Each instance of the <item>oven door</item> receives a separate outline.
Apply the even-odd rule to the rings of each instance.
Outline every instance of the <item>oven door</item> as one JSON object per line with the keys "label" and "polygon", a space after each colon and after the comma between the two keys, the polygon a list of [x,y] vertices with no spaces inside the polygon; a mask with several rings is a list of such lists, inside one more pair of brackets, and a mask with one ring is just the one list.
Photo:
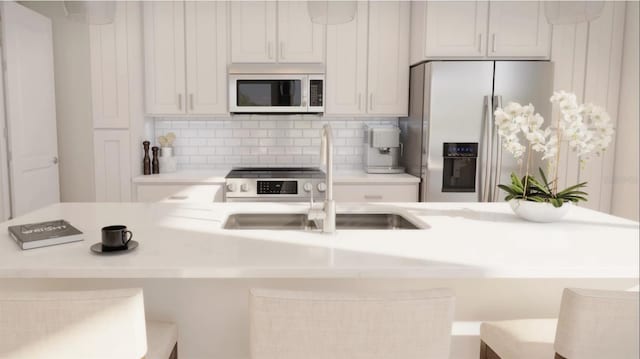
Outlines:
{"label": "oven door", "polygon": [[309,112],[308,105],[308,93],[309,83],[308,76],[304,75],[229,75],[229,90],[230,112],[239,113],[262,113],[266,112],[277,113],[300,113]]}

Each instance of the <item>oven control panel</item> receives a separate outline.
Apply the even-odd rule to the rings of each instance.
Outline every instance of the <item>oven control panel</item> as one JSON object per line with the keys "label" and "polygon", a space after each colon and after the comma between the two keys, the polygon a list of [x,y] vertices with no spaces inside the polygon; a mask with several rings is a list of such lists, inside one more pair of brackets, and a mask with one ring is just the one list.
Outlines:
{"label": "oven control panel", "polygon": [[322,200],[326,189],[326,185],[323,178],[306,178],[302,179],[280,178],[269,179],[227,178],[224,193],[225,201],[231,202],[236,201],[309,201],[312,194],[315,200]]}
{"label": "oven control panel", "polygon": [[281,181],[265,180],[257,180],[257,194],[298,194],[298,181],[296,180]]}

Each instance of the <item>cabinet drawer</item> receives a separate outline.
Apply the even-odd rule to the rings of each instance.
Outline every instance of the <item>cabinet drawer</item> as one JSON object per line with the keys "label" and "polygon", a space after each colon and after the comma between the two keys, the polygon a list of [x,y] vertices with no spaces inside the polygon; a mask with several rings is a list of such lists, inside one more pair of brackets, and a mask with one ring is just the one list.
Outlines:
{"label": "cabinet drawer", "polygon": [[377,184],[373,185],[353,184],[334,184],[334,199],[338,202],[416,202],[418,199],[418,188],[417,184]]}
{"label": "cabinet drawer", "polygon": [[137,202],[157,202],[180,203],[201,203],[222,202],[223,196],[223,189],[222,185],[137,185]]}

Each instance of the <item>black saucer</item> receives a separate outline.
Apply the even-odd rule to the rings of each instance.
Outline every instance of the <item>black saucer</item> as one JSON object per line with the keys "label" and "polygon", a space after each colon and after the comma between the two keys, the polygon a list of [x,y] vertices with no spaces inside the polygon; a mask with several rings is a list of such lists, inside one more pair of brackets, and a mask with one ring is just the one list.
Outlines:
{"label": "black saucer", "polygon": [[132,251],[137,248],[139,244],[137,241],[131,240],[128,244],[127,248],[111,251],[103,251],[102,244],[103,243],[97,243],[93,245],[90,247],[91,251],[97,254],[106,255],[118,254],[131,252]]}

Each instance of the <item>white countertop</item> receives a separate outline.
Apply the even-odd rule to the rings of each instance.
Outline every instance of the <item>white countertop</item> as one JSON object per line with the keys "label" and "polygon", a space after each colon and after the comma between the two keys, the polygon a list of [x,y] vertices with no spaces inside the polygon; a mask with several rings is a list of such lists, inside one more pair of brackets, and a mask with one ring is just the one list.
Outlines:
{"label": "white countertop", "polygon": [[[165,173],[149,175],[141,175],[133,178],[133,182],[137,184],[161,184],[184,183],[198,183],[203,184],[224,183],[226,175],[231,169],[219,169],[217,170],[182,170],[172,173]],[[351,183],[355,184],[362,183],[384,183],[388,184],[407,183],[419,183],[420,179],[407,173],[397,174],[369,174],[362,170],[341,170],[334,173],[334,183],[345,184]]]}
{"label": "white countertop", "polygon": [[[394,210],[426,223],[429,228],[422,230],[380,231],[340,230],[335,235],[297,231],[239,230],[220,229],[227,214],[238,212],[305,212],[307,204],[263,203],[214,203],[205,205],[133,203],[64,203],[50,206],[13,220],[0,224],[0,277],[10,278],[331,278],[437,277],[442,278],[637,278],[639,269],[639,223],[580,208],[573,208],[563,222],[547,224],[525,222],[515,217],[505,203],[423,203],[338,205],[338,212]],[[23,251],[8,236],[7,225],[65,218],[85,233],[85,241]],[[100,227],[114,224],[126,224],[141,246],[129,253],[105,256],[94,254],[88,248],[100,240]]]}

